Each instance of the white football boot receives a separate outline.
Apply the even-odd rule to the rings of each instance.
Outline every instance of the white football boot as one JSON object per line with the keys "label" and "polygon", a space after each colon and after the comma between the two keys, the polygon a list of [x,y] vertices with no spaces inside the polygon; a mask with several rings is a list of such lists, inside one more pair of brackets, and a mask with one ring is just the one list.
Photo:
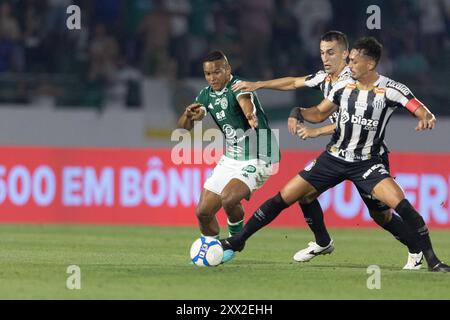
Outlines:
{"label": "white football boot", "polygon": [[316,242],[309,242],[308,247],[299,251],[294,255],[293,259],[298,262],[307,262],[319,255],[323,255],[332,253],[334,250],[334,243],[332,239],[329,244],[325,247],[323,247],[319,246]]}
{"label": "white football boot", "polygon": [[406,265],[402,268],[405,270],[418,270],[422,267],[423,261],[423,253],[421,252],[417,253],[409,253],[408,255],[408,259]]}

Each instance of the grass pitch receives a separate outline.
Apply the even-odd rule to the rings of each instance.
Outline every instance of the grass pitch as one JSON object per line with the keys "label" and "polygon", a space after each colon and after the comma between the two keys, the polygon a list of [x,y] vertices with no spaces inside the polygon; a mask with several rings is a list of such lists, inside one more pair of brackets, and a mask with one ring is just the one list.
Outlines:
{"label": "grass pitch", "polygon": [[[199,268],[189,264],[189,250],[191,243],[199,236],[196,228],[141,227],[0,225],[0,299],[207,299],[419,299],[450,299],[450,274],[436,274],[426,271],[426,267],[419,271],[401,271],[407,257],[407,250],[389,234],[380,229],[334,230],[330,232],[335,241],[336,249],[333,254],[318,257],[307,263],[299,264],[292,260],[293,254],[312,240],[312,233],[306,229],[289,229],[271,228],[262,230],[249,240],[245,250],[228,264],[213,268]],[[432,230],[431,234],[435,249],[441,259],[450,263],[450,231]],[[81,268],[81,290],[66,289],[67,267],[75,264]],[[381,271],[381,289],[368,290],[367,285],[369,275],[366,268],[371,265],[378,265]]]}

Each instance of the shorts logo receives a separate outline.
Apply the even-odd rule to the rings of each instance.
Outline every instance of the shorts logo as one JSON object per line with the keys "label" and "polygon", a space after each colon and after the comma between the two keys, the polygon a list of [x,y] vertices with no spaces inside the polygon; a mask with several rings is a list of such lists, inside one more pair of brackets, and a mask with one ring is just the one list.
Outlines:
{"label": "shorts logo", "polygon": [[367,179],[368,176],[373,173],[373,172],[378,170],[379,174],[384,175],[389,175],[389,173],[386,169],[384,165],[385,164],[378,164],[374,165],[362,175],[363,179]]}
{"label": "shorts logo", "polygon": [[246,167],[242,169],[242,171],[250,173],[255,173],[256,171],[256,167],[252,166],[253,165],[250,165],[246,166]]}
{"label": "shorts logo", "polygon": [[316,163],[317,160],[313,160],[313,161],[307,164],[304,169],[306,171],[310,171]]}

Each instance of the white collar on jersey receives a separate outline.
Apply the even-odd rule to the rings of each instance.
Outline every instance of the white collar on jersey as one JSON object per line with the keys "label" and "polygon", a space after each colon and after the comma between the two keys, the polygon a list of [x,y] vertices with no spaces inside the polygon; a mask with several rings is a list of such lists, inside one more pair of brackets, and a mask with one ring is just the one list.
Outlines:
{"label": "white collar on jersey", "polygon": [[348,65],[346,65],[341,71],[338,76],[338,78],[339,78],[345,74],[346,73],[350,73],[351,75],[351,73],[350,69]]}
{"label": "white collar on jersey", "polygon": [[217,91],[213,90],[215,94],[220,96],[221,95],[225,92],[228,91],[227,88],[228,84],[233,80],[233,76],[234,75],[230,74],[230,79],[225,86],[221,91]]}

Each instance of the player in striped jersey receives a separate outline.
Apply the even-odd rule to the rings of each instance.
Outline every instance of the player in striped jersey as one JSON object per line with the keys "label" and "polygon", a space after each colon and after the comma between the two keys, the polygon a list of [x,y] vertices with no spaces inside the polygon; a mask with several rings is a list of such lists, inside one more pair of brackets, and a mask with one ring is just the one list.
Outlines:
{"label": "player in striped jersey", "polygon": [[[252,82],[246,81],[237,82],[232,88],[236,90],[253,91],[261,89],[293,90],[305,87],[321,90],[325,99],[337,83],[352,81],[350,69],[347,64],[348,54],[348,42],[345,34],[338,31],[329,31],[320,38],[320,54],[324,69],[310,75],[302,77],[286,77],[272,80]],[[422,265],[423,255],[399,216],[393,215],[390,208],[358,188],[359,193],[369,210],[370,215],[376,223],[389,232],[398,240],[408,247],[408,259],[404,269],[415,270],[420,269]],[[310,203],[299,203],[306,221],[315,235],[315,242],[310,242],[307,248],[298,251],[294,256],[294,260],[301,262],[309,261],[318,255],[331,253],[334,249],[334,243],[325,227],[322,209],[317,199]],[[317,128],[309,128],[303,125],[298,126],[298,121],[293,115],[288,118],[288,128],[290,133],[297,134],[303,139],[317,137],[321,135],[331,135],[335,133],[336,123],[339,116],[337,110],[329,118],[332,124]],[[385,166],[389,167],[388,151],[383,143],[381,151]]]}
{"label": "player in striped jersey", "polygon": [[424,220],[406,198],[404,192],[391,176],[380,155],[385,129],[392,112],[399,107],[406,108],[419,120],[416,130],[421,131],[435,128],[436,118],[411,92],[406,86],[377,74],[376,67],[381,56],[382,46],[377,40],[371,37],[358,39],[351,52],[349,65],[354,79],[351,83],[337,84],[330,92],[329,97],[316,106],[307,109],[299,108],[299,116],[308,122],[317,123],[324,121],[333,112],[339,109],[338,128],[325,152],[295,177],[274,197],[265,202],[248,221],[240,233],[221,242],[225,249],[240,250],[250,236],[276,218],[283,210],[299,200],[311,203],[319,194],[345,180],[349,180],[364,191],[386,204],[400,215],[410,231],[414,236],[427,262],[430,272],[450,272],[450,267],[441,261],[434,252],[428,230]]}

